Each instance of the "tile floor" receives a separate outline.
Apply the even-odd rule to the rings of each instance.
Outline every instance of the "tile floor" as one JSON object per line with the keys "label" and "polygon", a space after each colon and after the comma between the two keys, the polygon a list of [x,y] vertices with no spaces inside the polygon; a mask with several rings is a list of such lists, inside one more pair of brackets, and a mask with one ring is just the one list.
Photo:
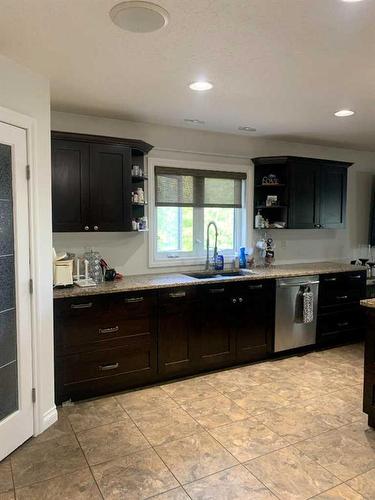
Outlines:
{"label": "tile floor", "polygon": [[39,437],[30,440],[0,464],[0,500],[113,499],[133,500],[151,498],[162,500],[211,499],[298,500],[375,499],[375,431],[366,425],[366,416],[362,413],[363,345],[352,345],[276,361],[271,361],[206,375],[195,378],[63,407],[59,411],[59,421]]}

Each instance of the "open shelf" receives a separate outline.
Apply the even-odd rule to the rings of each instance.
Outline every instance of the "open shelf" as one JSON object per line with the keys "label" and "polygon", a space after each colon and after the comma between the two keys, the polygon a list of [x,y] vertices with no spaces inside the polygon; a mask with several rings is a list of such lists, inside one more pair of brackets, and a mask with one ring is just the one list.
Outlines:
{"label": "open shelf", "polygon": [[148,178],[147,176],[132,176],[132,182],[135,183],[140,183],[145,181],[149,179]]}
{"label": "open shelf", "polygon": [[265,188],[282,187],[286,187],[286,184],[279,183],[277,184],[259,184],[254,187],[258,188]]}
{"label": "open shelf", "polygon": [[258,210],[269,209],[285,209],[289,207],[286,205],[275,205],[271,206],[259,205],[254,207]]}

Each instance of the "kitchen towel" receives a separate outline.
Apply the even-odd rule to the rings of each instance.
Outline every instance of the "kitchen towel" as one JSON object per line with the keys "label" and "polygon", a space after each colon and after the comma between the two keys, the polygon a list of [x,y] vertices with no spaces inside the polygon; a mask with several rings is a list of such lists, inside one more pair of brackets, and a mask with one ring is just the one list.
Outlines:
{"label": "kitchen towel", "polygon": [[309,286],[303,285],[305,286],[301,286],[296,296],[295,313],[295,323],[303,323],[305,324],[313,322],[314,318],[314,312],[313,305],[314,297],[312,292]]}

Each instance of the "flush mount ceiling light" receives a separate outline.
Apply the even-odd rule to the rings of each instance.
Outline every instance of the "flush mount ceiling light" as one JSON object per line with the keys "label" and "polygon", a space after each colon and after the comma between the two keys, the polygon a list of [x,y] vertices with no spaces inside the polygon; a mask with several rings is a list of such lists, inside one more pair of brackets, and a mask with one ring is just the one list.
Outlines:
{"label": "flush mount ceiling light", "polygon": [[361,0],[341,0],[344,2],[349,3],[353,3],[363,1]]}
{"label": "flush mount ceiling light", "polygon": [[242,131],[251,132],[255,132],[256,130],[255,128],[248,126],[240,126],[239,125],[238,130]]}
{"label": "flush mount ceiling light", "polygon": [[111,9],[109,14],[114,24],[115,24],[124,30],[136,33],[149,33],[160,29],[167,25],[169,17],[168,12],[160,6],[149,2],[139,1],[125,1],[116,5]]}
{"label": "flush mount ceiling light", "polygon": [[211,83],[207,81],[197,81],[190,84],[189,83],[189,87],[191,90],[200,91],[204,91],[212,89],[213,87],[212,83]]}
{"label": "flush mount ceiling light", "polygon": [[184,119],[185,122],[195,124],[205,124],[205,121],[197,119]]}
{"label": "flush mount ceiling light", "polygon": [[346,117],[354,115],[354,111],[345,109],[344,110],[340,110],[334,113],[335,116],[338,117]]}

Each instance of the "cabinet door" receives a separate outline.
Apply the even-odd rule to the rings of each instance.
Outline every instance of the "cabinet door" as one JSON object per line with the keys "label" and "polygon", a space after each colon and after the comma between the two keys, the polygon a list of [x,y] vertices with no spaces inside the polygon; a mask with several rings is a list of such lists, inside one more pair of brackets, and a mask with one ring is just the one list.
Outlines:
{"label": "cabinet door", "polygon": [[160,302],[159,313],[159,335],[158,340],[159,362],[159,373],[167,375],[170,374],[184,374],[192,371],[194,363],[194,337],[196,330],[196,304],[194,297],[196,291],[195,287],[189,287],[189,289],[173,289],[161,292],[159,298]]}
{"label": "cabinet door", "polygon": [[227,290],[224,285],[217,285],[203,287],[200,291],[200,310],[199,327],[197,343],[197,355],[199,368],[222,366],[235,360],[235,335],[230,323],[230,304]]}
{"label": "cabinet door", "polygon": [[274,321],[274,292],[273,281],[266,282],[250,283],[234,286],[231,299],[232,307],[232,319],[231,324],[235,331],[236,341],[236,361],[251,361],[265,358],[272,345],[272,337]]}
{"label": "cabinet door", "polygon": [[131,157],[129,148],[112,145],[104,145],[99,144],[91,146],[90,199],[90,230],[99,231],[131,231]]}
{"label": "cabinet door", "polygon": [[342,167],[325,166],[323,165],[320,171],[320,218],[319,223],[323,228],[336,229],[345,228],[346,208],[347,180],[347,169]]}
{"label": "cabinet door", "polygon": [[83,231],[85,227],[89,225],[89,145],[85,143],[62,140],[52,140],[52,201],[53,231],[57,232],[72,231]]}
{"label": "cabinet door", "polygon": [[319,222],[319,167],[314,165],[298,164],[290,165],[289,175],[290,183],[290,204],[288,228],[295,229],[308,229],[315,228]]}

